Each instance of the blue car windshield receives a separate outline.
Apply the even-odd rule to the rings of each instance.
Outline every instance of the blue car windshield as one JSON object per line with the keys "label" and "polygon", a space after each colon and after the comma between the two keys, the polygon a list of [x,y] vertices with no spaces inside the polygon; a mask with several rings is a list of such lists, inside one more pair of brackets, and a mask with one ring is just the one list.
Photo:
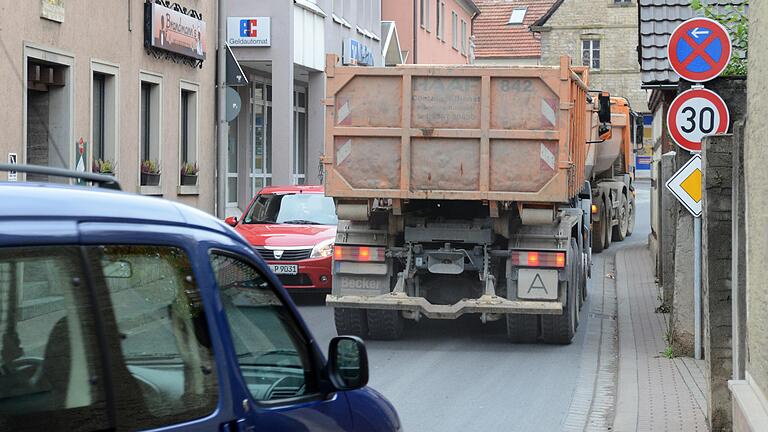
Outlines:
{"label": "blue car windshield", "polygon": [[269,194],[259,195],[243,219],[243,223],[248,224],[273,223],[282,224],[317,225],[336,225],[338,220],[335,212],[335,208],[333,199],[317,193],[297,193],[295,194]]}

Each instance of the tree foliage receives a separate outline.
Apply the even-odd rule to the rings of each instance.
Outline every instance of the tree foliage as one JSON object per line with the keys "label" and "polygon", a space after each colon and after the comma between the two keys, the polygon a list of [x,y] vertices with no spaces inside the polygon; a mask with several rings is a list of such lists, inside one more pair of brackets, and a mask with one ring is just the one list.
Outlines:
{"label": "tree foliage", "polygon": [[747,11],[749,1],[745,0],[741,6],[734,6],[730,5],[718,7],[717,6],[703,3],[702,0],[692,0],[691,6],[694,11],[700,13],[704,16],[720,23],[728,30],[732,41],[733,49],[731,59],[728,65],[721,76],[747,76],[748,43],[748,33],[749,25]]}

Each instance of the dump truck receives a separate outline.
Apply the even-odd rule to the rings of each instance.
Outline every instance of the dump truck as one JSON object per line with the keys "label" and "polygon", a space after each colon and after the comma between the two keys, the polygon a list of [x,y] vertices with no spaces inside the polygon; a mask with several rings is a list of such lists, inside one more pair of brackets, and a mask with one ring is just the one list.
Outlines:
{"label": "dump truck", "polygon": [[[636,211],[635,188],[635,156],[638,146],[642,146],[643,130],[642,117],[633,111],[625,98],[613,97],[609,99],[611,104],[611,137],[605,140],[588,142],[586,173],[590,181],[592,197],[592,251],[598,253],[609,247],[613,241],[622,241],[633,233]],[[589,125],[594,129],[595,125]]]}
{"label": "dump truck", "polygon": [[505,320],[509,339],[516,343],[570,343],[578,325],[578,311],[585,299],[590,252],[592,194],[586,168],[588,145],[595,135],[609,136],[611,115],[608,95],[590,93],[588,68],[570,66],[570,58],[562,57],[559,66],[513,67],[406,65],[385,68],[339,66],[337,57],[329,54],[326,64],[326,131],[323,163],[325,194],[334,198],[339,220],[334,250],[332,290],[325,302],[333,308],[337,332],[375,339],[396,339],[402,336],[404,320],[451,319],[474,313],[484,322]]}

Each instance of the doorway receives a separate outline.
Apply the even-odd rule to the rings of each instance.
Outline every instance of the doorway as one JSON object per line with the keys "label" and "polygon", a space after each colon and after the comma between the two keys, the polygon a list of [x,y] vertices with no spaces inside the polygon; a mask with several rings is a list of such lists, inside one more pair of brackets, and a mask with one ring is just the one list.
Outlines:
{"label": "doorway", "polygon": [[[71,57],[27,47],[25,51],[26,73],[25,116],[25,162],[29,164],[68,169],[74,165],[74,141],[72,137],[72,101],[71,68],[73,61]],[[26,180],[33,181],[67,182],[67,179],[27,173]]]}

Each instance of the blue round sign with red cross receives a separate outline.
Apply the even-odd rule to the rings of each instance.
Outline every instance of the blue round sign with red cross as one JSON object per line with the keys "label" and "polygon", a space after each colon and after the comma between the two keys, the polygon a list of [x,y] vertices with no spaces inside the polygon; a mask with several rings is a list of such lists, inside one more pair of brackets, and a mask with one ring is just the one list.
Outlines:
{"label": "blue round sign with red cross", "polygon": [[684,79],[693,82],[704,82],[716,78],[723,71],[730,61],[732,50],[731,41],[728,32],[724,26],[713,20],[706,18],[693,18],[683,23],[674,30],[670,37],[667,49],[668,59],[674,71]]}

